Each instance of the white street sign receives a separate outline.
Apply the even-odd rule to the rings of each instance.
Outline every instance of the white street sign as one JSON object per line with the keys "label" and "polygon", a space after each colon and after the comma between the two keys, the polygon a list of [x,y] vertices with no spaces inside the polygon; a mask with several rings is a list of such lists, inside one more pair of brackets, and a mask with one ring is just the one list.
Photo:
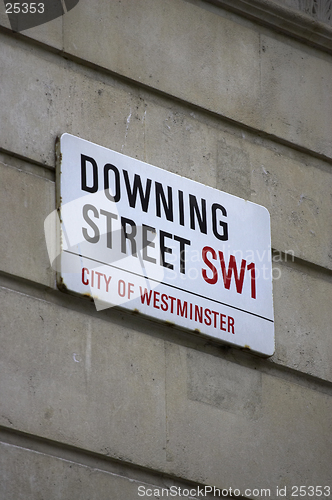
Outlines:
{"label": "white street sign", "polygon": [[75,293],[92,297],[98,310],[115,305],[223,342],[269,356],[274,353],[274,326],[272,292],[271,263],[270,218],[268,211],[263,207],[68,134],[62,134],[59,144],[57,182],[60,222],[50,215],[44,229],[59,225],[58,251],[48,242],[49,251],[53,266],[57,267],[59,286]]}

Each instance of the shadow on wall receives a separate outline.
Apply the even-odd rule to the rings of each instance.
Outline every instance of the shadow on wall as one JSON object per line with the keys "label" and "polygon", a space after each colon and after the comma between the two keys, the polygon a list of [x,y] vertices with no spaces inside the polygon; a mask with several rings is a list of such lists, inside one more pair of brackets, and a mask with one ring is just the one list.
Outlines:
{"label": "shadow on wall", "polygon": [[5,7],[5,11],[8,16],[12,30],[18,32],[44,24],[61,16],[72,9],[78,4],[79,0],[46,0],[38,2],[23,1],[17,2],[10,2],[4,0]]}

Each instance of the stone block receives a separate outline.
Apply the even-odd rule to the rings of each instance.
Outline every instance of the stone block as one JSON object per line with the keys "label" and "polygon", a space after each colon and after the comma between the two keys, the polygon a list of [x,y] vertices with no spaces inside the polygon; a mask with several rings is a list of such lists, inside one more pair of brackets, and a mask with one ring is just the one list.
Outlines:
{"label": "stone block", "polygon": [[242,139],[227,133],[219,133],[217,145],[217,188],[244,199],[251,200],[251,179],[250,154],[253,148],[252,144],[243,137]]}
{"label": "stone block", "polygon": [[[243,495],[247,489],[270,489],[270,498],[276,498],[276,487],[287,486],[290,493],[292,485],[329,484],[331,456],[331,422],[332,398],[325,394],[264,373],[259,374],[254,370],[211,355],[172,344],[167,344],[167,466],[169,472],[175,472],[190,479],[222,488],[238,488]],[[312,463],[320,464],[313,470]]]}
{"label": "stone block", "polygon": [[64,48],[66,52],[165,93],[253,126],[258,126],[260,119],[257,109],[259,101],[259,33],[243,24],[239,24],[227,18],[212,11],[210,6],[206,8],[181,0],[160,0],[113,2],[103,0],[93,4],[82,2],[64,17]]}
{"label": "stone block", "polygon": [[165,447],[165,358],[163,341],[129,329],[125,324],[121,325],[58,306],[49,302],[5,289],[1,289],[1,329],[0,425],[15,429],[126,461],[157,469],[164,463]]}
{"label": "stone block", "polygon": [[1,214],[0,223],[0,267],[1,271],[52,287],[55,287],[55,274],[51,268],[47,252],[44,234],[44,220],[55,208],[55,183],[40,176],[14,168],[0,162],[0,210]]}
{"label": "stone block", "polygon": [[[278,36],[262,34],[262,40],[259,44],[260,30],[235,16],[230,17],[224,10],[182,1],[152,1],[142,4],[133,0],[111,4],[105,0],[93,6],[84,1],[64,18],[64,47],[67,52],[119,74],[201,107],[276,136],[324,155],[331,156],[332,151],[329,138],[331,127],[331,106],[325,97],[331,94],[332,67],[328,58],[319,52]],[[81,33],[88,24],[90,34],[82,38]]]}
{"label": "stone block", "polygon": [[[36,47],[32,49],[19,40],[14,40],[4,34],[0,35],[2,46],[0,56],[2,71],[0,122],[0,141],[3,149],[34,161],[54,167],[55,140],[58,135],[67,132],[134,157],[144,158],[144,120],[145,106],[138,93],[125,85],[111,80],[107,83],[100,80],[93,71],[74,71],[69,64],[55,55],[46,53]],[[19,82],[24,81],[24,93]]]}
{"label": "stone block", "polygon": [[216,187],[217,171],[217,139],[220,133],[217,128],[196,119],[195,113],[177,107],[168,108],[167,103],[163,99],[159,102],[146,96],[145,133],[145,161],[151,164],[212,187]]}
{"label": "stone block", "polygon": [[12,445],[0,443],[1,491],[3,500],[34,500],[38,499],[57,500],[71,500],[75,499],[86,500],[128,500],[138,498],[139,486],[149,489],[155,489],[156,485],[144,484],[131,478],[121,476],[118,474],[103,470],[97,467],[85,465],[58,457]]}
{"label": "stone block", "polygon": [[330,172],[310,165],[310,161],[306,164],[302,162],[300,158],[296,159],[280,155],[280,153],[261,148],[255,159],[251,162],[252,172],[251,182],[252,194],[251,200],[267,207],[271,215],[272,247],[293,254],[299,258],[332,270],[332,206],[330,200],[330,194],[332,186],[332,176]]}
{"label": "stone block", "polygon": [[261,74],[262,94],[261,99],[262,129],[267,132],[326,156],[332,158],[332,149],[330,137],[330,132],[332,128],[332,106],[330,97],[332,90],[332,66],[330,56],[292,41],[265,35],[261,36]]}
{"label": "stone block", "polygon": [[295,370],[332,382],[332,369],[331,365],[332,349],[331,327],[332,319],[331,305],[332,291],[332,280],[330,276],[306,270],[299,266],[292,266],[274,262],[274,276],[280,279],[275,279],[273,285],[275,324],[275,332],[276,350],[274,356],[270,360],[289,367]]}

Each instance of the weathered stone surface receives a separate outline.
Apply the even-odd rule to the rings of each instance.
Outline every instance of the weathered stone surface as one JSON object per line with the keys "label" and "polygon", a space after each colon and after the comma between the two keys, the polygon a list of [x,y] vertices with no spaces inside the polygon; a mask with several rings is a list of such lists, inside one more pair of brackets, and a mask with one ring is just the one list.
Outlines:
{"label": "weathered stone surface", "polygon": [[9,500],[32,500],[44,498],[50,500],[60,499],[67,500],[78,498],[85,500],[105,500],[110,498],[127,500],[136,496],[139,483],[120,476],[58,458],[42,453],[31,451],[6,444],[0,442],[1,486],[2,498]]}
{"label": "weathered stone surface", "polygon": [[273,286],[275,325],[276,351],[271,360],[282,364],[301,372],[307,373],[332,382],[332,368],[331,364],[332,350],[331,326],[332,320],[331,304],[332,292],[332,278],[322,274],[307,272],[302,268],[289,266],[274,262],[274,276],[280,279],[275,279]]}
{"label": "weathered stone surface", "polygon": [[[254,369],[201,351],[167,342],[167,369],[165,373],[164,341],[104,319],[88,315],[13,291],[1,289],[2,314],[1,333],[0,424],[9,427],[141,465],[164,471],[194,481],[226,487],[268,487],[278,483],[278,474],[282,474],[283,482],[302,481],[312,460],[321,461],[319,483],[328,480],[330,445],[326,440],[330,430],[331,397],[327,395]],[[282,319],[277,321],[277,350],[274,361],[327,379],[330,346],[319,322],[319,336],[308,335],[308,322],[316,328],[318,320],[309,306],[309,291],[304,307],[309,310],[307,323],[303,313],[297,318],[289,295],[277,300],[280,308],[285,301]],[[289,334],[283,321],[290,315],[297,330]],[[268,444],[272,433],[278,433],[278,450]],[[300,460],[294,440],[304,439]],[[246,473],[247,456],[255,456],[254,465]],[[306,282],[317,298],[320,289],[311,282]],[[291,431],[298,420],[301,414],[300,432]],[[222,470],[215,467],[216,462],[223,464]],[[291,295],[291,276],[287,281]],[[244,472],[239,479],[238,468]],[[304,441],[305,434],[312,437]],[[287,319],[289,330],[291,319]]]}
{"label": "weathered stone surface", "polygon": [[267,132],[332,158],[332,148],[330,139],[332,126],[332,105],[330,97],[332,90],[332,71],[331,56],[319,52],[312,49],[303,50],[303,46],[293,41],[261,35],[261,74],[262,92],[261,99],[262,129]]}
{"label": "weathered stone surface", "polygon": [[23,294],[1,289],[1,331],[0,424],[34,434],[149,467],[160,468],[164,462],[165,446],[165,363],[163,341],[132,331],[127,328],[60,307],[42,300],[30,298]]}
{"label": "weathered stone surface", "polygon": [[267,153],[262,149],[252,163],[252,200],[267,207],[271,215],[272,246],[276,249],[291,253],[300,258],[332,270],[332,205],[330,199],[330,195],[332,184],[332,173],[313,167],[309,164],[305,165],[301,161],[288,158],[277,153]]}
{"label": "weathered stone surface", "polygon": [[259,32],[247,28],[211,11],[181,0],[149,0],[143,5],[135,0],[123,2],[109,2],[105,0],[93,5],[83,1],[64,17],[64,47],[65,51],[144,84],[216,112],[255,126],[259,126],[260,118],[256,108],[259,101]]}
{"label": "weathered stone surface", "polygon": [[[308,148],[331,157],[330,135],[332,110],[330,101],[325,98],[331,93],[332,67],[328,56],[324,57],[312,48],[305,54],[302,47],[283,38],[276,39],[263,35],[260,45],[257,27],[251,29],[237,17],[230,18],[223,10],[207,8],[179,0],[150,1],[144,10],[140,3],[133,1],[109,3],[105,0],[93,6],[84,1],[64,18],[64,47],[67,52],[171,95]],[[81,34],[88,24],[90,29],[83,38]]]}
{"label": "weathered stone surface", "polygon": [[188,349],[186,358],[187,362],[187,396],[189,400],[208,404],[237,415],[241,415],[250,420],[256,420],[262,417],[263,408],[262,405],[262,375],[259,371],[251,370],[238,364],[235,370],[234,364],[214,356],[209,356],[209,359],[199,353],[192,350]]}
{"label": "weathered stone surface", "polygon": [[[277,486],[292,486],[298,484],[329,484],[331,456],[331,421],[332,397],[266,374],[258,375],[254,369],[240,368],[237,364],[172,344],[167,344],[167,468],[189,478],[226,488],[239,488],[243,493],[246,489],[271,488],[271,498],[275,498]],[[312,463],[316,463],[320,466],[313,471]],[[241,370],[244,384],[240,385]]]}
{"label": "weathered stone surface", "polygon": [[51,287],[55,286],[55,275],[51,268],[47,253],[44,232],[44,220],[55,208],[55,183],[46,179],[4,164],[0,162],[0,231],[1,235],[0,242],[0,269],[7,273],[25,278]]}
{"label": "weathered stone surface", "polygon": [[145,123],[145,161],[152,164],[209,186],[216,187],[217,171],[217,139],[219,132],[215,127],[195,119],[195,113],[173,107],[168,110],[166,101],[158,102],[154,99],[148,100],[148,96],[144,96],[146,100]]}
{"label": "weathered stone surface", "polygon": [[[139,498],[138,493],[146,492],[149,497],[155,499],[159,497],[150,494],[155,491],[162,490],[163,486],[149,483],[122,476],[96,467],[85,465],[43,453],[33,451],[4,443],[0,443],[1,491],[1,497],[5,500],[35,500],[39,499],[56,500],[71,500],[75,499],[86,500],[129,500]],[[174,494],[172,498],[182,498]],[[166,495],[166,485],[163,493]]]}
{"label": "weathered stone surface", "polygon": [[[96,78],[96,73],[87,71],[86,75],[71,69],[71,65],[54,55],[45,53],[41,49],[27,47],[21,42],[0,34],[0,41],[2,45],[0,56],[2,71],[2,84],[0,88],[0,96],[2,104],[0,111],[0,140],[2,148],[28,158],[36,162],[54,166],[55,138],[65,132],[76,135],[131,156],[144,157],[144,104],[137,93],[127,96],[131,89],[122,84],[108,85]],[[24,81],[27,91],[23,92],[21,86],[12,83]]]}

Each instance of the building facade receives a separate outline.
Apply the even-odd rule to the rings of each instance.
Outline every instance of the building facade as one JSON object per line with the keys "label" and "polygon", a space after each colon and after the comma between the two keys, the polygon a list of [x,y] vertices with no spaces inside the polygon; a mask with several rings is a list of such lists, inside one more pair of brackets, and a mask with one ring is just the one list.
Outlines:
{"label": "building facade", "polygon": [[[233,494],[240,498],[291,498],[297,496],[331,498],[332,428],[332,339],[331,335],[332,263],[331,227],[332,145],[332,49],[331,2],[306,2],[258,0],[80,0],[74,8],[52,21],[21,32],[12,31],[2,3],[0,15],[0,187],[1,191],[0,286],[0,371],[0,498],[4,500],[69,499],[91,500],[181,497],[211,498]],[[45,245],[44,220],[55,208],[55,141],[65,132],[267,207],[271,215],[275,333],[275,355],[265,358],[114,308],[98,312],[91,300],[59,291]]]}

